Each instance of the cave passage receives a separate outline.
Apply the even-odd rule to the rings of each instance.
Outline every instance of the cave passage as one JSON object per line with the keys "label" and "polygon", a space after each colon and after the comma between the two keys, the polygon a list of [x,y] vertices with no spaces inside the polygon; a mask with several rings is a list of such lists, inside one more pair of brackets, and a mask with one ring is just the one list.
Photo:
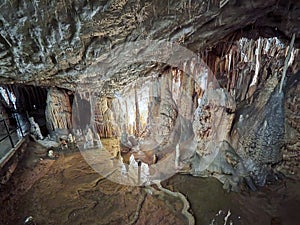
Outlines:
{"label": "cave passage", "polygon": [[64,1],[42,0],[24,1],[11,0],[0,2],[0,225],[71,224],[149,225],[242,224],[299,224],[300,182],[300,56],[299,52],[300,40],[300,2],[296,0],[240,1],[227,0],[175,1],[154,0]]}
{"label": "cave passage", "polygon": [[1,116],[0,114],[1,124],[0,122],[1,130],[1,141],[0,143],[2,147],[0,153],[1,162],[5,159],[6,155],[11,149],[15,147],[20,140],[22,140],[25,135],[30,132],[30,125],[29,121],[31,117],[38,123],[43,135],[49,134],[46,128],[45,109],[46,107],[47,89],[39,87],[22,85],[2,85],[0,88],[0,108]]}

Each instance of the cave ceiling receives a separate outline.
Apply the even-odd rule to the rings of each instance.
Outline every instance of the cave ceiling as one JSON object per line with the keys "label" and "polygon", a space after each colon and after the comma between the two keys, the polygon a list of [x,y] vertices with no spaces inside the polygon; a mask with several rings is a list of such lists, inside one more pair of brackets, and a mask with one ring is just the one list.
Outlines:
{"label": "cave ceiling", "polygon": [[[150,1],[144,0],[37,0],[28,1],[2,0],[0,4],[0,83],[5,84],[17,83],[44,86],[56,86],[74,90],[79,83],[91,84],[98,87],[117,88],[119,83],[123,85],[140,76],[146,76],[150,74],[159,72],[165,65],[153,62],[136,62],[123,68],[117,67],[117,63],[98,71],[95,65],[104,60],[110,64],[113,60],[113,56],[107,53],[127,43],[147,40],[168,41],[179,44],[196,53],[210,49],[220,43],[227,44],[234,39],[244,36],[255,38],[259,36],[277,36],[284,42],[288,43],[293,33],[297,34],[295,46],[299,46],[300,16],[300,0],[270,0],[266,1],[256,0],[221,0],[154,0]],[[97,83],[91,82],[90,77],[105,77],[107,73],[115,74],[113,82],[108,85],[107,80]]]}

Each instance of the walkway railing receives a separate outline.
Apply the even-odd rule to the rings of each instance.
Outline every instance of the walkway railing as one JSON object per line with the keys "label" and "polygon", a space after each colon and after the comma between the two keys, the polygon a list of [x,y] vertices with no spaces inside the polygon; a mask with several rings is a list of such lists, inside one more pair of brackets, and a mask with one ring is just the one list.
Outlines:
{"label": "walkway railing", "polygon": [[[24,137],[24,132],[23,134],[22,127],[21,128],[20,123],[17,116],[13,117],[7,118],[5,119],[1,119],[0,122],[1,123],[3,124],[3,127],[5,127],[6,135],[5,133],[3,137],[1,134],[0,143],[6,139],[9,138],[11,145],[12,148],[16,147],[12,137],[12,134],[16,133],[18,136],[18,129],[22,137]],[[7,121],[11,120],[9,119],[15,119],[17,124],[16,128],[15,128],[11,130],[9,128]]]}
{"label": "walkway railing", "polygon": [[18,142],[23,139],[24,136],[26,131],[23,130],[17,115],[8,118],[2,119],[0,119],[0,127],[2,128],[0,131],[0,161],[2,161],[11,150],[11,149],[15,148]]}

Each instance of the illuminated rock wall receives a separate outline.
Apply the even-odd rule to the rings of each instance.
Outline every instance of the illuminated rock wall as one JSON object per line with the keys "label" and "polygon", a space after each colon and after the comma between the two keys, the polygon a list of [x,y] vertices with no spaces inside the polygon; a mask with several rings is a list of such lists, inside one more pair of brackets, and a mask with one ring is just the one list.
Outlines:
{"label": "illuminated rock wall", "polygon": [[50,88],[50,89],[47,96],[47,104],[45,112],[46,118],[46,124],[49,131],[53,131],[58,128],[61,129],[70,129],[73,127],[72,124],[72,107],[68,93],[64,90],[55,88]]}

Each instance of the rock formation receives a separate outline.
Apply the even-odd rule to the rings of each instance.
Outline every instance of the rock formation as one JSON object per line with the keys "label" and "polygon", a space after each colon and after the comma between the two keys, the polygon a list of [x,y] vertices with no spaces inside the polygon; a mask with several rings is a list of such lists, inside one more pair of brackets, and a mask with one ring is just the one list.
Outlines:
{"label": "rock formation", "polygon": [[55,88],[51,88],[48,92],[47,99],[47,104],[45,112],[46,118],[47,123],[46,124],[49,131],[53,131],[57,129],[71,129],[72,127],[72,107],[71,105],[69,96],[65,90],[60,90]]}

